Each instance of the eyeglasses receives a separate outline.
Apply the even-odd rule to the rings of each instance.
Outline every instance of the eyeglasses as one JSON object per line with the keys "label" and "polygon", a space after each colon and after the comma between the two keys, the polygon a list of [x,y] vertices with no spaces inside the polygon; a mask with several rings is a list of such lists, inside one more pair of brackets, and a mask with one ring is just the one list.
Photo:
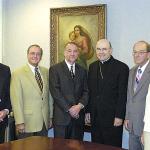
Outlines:
{"label": "eyeglasses", "polygon": [[96,48],[96,50],[104,52],[105,51],[110,50],[107,48]]}
{"label": "eyeglasses", "polygon": [[136,54],[140,55],[144,55],[145,53],[149,53],[147,51],[143,50],[139,51],[133,51],[133,55],[137,55]]}
{"label": "eyeglasses", "polygon": [[30,52],[27,54],[34,56],[41,56],[41,53],[31,52]]}

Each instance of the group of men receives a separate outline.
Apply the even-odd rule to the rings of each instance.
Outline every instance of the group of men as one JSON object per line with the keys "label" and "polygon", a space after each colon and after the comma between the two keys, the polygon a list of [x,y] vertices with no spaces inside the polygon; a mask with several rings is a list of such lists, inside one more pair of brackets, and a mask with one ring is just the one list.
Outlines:
{"label": "group of men", "polygon": [[[49,71],[45,68],[38,65],[42,57],[43,51],[39,45],[32,45],[28,48],[27,53],[28,63],[22,67],[13,72],[11,78],[11,85],[10,82],[10,72],[9,67],[0,64],[0,71],[0,135],[5,135],[4,134],[7,123],[7,116],[11,110],[10,98],[15,120],[17,135],[18,138],[24,138],[30,136],[47,136],[48,128],[52,126],[53,122],[54,132],[54,137],[67,138],[83,140],[84,128],[84,123],[91,123],[91,130],[92,142],[95,142],[109,145],[121,147],[122,143],[123,123],[129,131],[129,150],[143,150],[143,134],[144,136],[144,147],[146,150],[147,144],[149,138],[150,126],[147,118],[150,113],[148,108],[150,93],[147,91],[150,83],[150,66],[149,62],[150,52],[150,48],[148,43],[144,41],[136,42],[133,48],[133,55],[136,66],[130,70],[126,64],[112,57],[112,47],[110,42],[105,39],[100,39],[96,45],[96,53],[98,60],[89,65],[89,72],[76,63],[79,55],[78,46],[73,42],[67,43],[64,50],[64,60],[61,62],[50,67]],[[4,136],[3,137],[0,142],[4,142]],[[9,84],[10,86],[10,95],[9,92]],[[146,103],[146,110],[145,107],[145,101]]]}

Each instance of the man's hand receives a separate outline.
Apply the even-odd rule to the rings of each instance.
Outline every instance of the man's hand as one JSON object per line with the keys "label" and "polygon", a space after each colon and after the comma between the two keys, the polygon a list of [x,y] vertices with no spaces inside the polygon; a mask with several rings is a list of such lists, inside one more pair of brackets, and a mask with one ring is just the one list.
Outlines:
{"label": "man's hand", "polygon": [[0,122],[4,121],[3,120],[7,115],[8,114],[7,110],[1,110],[0,113]]}
{"label": "man's hand", "polygon": [[25,124],[23,123],[21,124],[17,124],[16,127],[16,131],[19,133],[24,133],[25,131]]}
{"label": "man's hand", "polygon": [[91,122],[90,113],[86,113],[85,116],[85,124],[90,124]]}
{"label": "man's hand", "polygon": [[129,120],[127,119],[124,121],[124,125],[127,130],[129,130]]}
{"label": "man's hand", "polygon": [[117,127],[122,125],[123,123],[123,119],[117,118],[115,118],[114,121],[114,126]]}
{"label": "man's hand", "polygon": [[78,103],[78,105],[73,105],[69,110],[70,115],[74,118],[78,119],[79,117],[79,113],[81,109],[81,107]]}

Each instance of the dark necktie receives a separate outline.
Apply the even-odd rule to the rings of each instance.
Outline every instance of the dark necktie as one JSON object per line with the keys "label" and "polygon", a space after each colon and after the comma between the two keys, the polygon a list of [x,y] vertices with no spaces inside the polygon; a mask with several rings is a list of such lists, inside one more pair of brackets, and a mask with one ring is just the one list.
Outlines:
{"label": "dark necktie", "polygon": [[41,91],[42,93],[43,91],[43,82],[40,74],[37,67],[35,67],[35,78],[39,87]]}
{"label": "dark necktie", "polygon": [[73,70],[73,66],[71,66],[70,71],[72,79],[73,79],[75,75],[74,74]]}

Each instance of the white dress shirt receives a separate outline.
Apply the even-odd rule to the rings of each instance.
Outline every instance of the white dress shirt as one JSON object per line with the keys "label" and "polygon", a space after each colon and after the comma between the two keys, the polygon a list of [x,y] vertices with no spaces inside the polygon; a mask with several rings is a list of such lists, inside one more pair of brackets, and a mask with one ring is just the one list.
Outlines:
{"label": "white dress shirt", "polygon": [[71,66],[73,66],[73,72],[75,76],[75,63],[71,65],[69,62],[67,62],[66,58],[65,61],[68,67],[69,71],[71,70]]}

